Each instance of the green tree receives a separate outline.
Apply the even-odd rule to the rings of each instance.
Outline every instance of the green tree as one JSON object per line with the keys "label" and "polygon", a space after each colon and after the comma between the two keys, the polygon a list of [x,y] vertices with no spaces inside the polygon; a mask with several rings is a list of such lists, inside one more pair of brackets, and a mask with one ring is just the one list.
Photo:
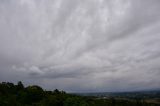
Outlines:
{"label": "green tree", "polygon": [[17,90],[23,90],[24,88],[24,86],[20,80],[17,84]]}

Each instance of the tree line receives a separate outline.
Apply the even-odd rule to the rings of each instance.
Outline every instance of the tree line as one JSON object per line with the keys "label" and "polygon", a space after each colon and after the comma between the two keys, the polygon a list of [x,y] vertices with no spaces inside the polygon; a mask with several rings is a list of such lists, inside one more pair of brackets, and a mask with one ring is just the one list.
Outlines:
{"label": "tree line", "polygon": [[101,99],[96,97],[90,96],[82,96],[71,94],[69,94],[64,91],[60,91],[57,89],[50,91],[43,90],[40,86],[36,85],[32,85],[25,87],[21,81],[19,81],[16,85],[10,82],[1,82],[0,85],[0,106],[159,106],[155,104],[149,104],[144,102],[140,100],[133,101],[129,100],[118,100],[114,98]]}

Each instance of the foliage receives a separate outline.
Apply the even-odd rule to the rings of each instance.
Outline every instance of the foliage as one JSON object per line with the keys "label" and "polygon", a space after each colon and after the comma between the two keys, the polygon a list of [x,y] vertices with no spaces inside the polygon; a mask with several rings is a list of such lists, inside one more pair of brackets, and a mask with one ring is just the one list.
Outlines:
{"label": "foliage", "polygon": [[8,82],[4,82],[0,83],[0,106],[157,106],[159,105],[148,103],[143,102],[145,101],[137,100],[128,100],[109,98],[105,99],[101,98],[91,97],[87,97],[70,94],[65,93],[64,91],[60,91],[57,89],[56,89],[53,91],[45,91],[40,87],[36,85],[34,85],[26,87],[23,86],[22,82],[19,81],[16,86],[12,83]]}

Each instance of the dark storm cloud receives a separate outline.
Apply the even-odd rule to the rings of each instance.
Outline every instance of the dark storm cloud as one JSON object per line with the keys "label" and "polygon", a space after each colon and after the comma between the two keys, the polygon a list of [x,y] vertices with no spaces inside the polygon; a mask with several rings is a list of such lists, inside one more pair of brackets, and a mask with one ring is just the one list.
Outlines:
{"label": "dark storm cloud", "polygon": [[160,4],[159,0],[100,0],[38,0],[40,1],[32,0],[21,0],[13,1],[1,0],[0,3],[0,81],[16,81],[21,80],[26,84],[38,84],[48,89],[60,88],[69,91],[117,91],[130,90],[153,89],[160,88],[159,80],[160,74],[160,46],[160,30],[159,32],[160,24]]}

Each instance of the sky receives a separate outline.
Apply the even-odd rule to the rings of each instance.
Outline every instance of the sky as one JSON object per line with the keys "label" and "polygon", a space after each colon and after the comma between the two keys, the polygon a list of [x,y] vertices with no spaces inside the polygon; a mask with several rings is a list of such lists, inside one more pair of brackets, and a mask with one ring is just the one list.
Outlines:
{"label": "sky", "polygon": [[5,81],[13,82],[22,81],[26,86],[32,84],[39,85],[48,90],[59,89],[69,92],[101,92],[130,91],[141,90],[160,89],[160,11],[160,0],[0,0],[0,82]]}

